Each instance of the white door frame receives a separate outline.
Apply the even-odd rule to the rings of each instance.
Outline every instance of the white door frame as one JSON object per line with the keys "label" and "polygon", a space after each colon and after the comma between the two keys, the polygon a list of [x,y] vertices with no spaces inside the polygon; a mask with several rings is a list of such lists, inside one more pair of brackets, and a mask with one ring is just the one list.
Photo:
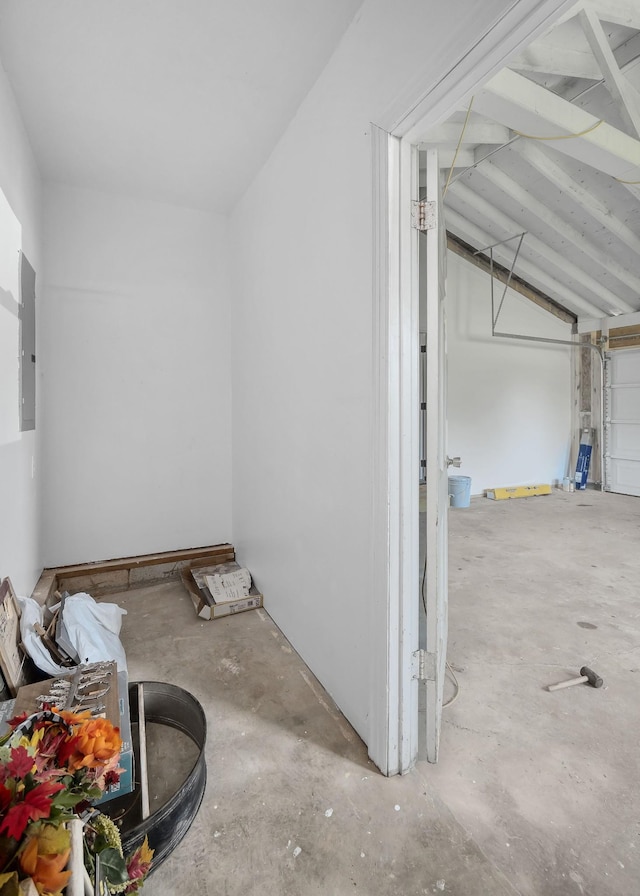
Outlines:
{"label": "white door frame", "polygon": [[374,590],[371,603],[371,687],[369,755],[385,775],[408,772],[416,760],[418,745],[418,692],[412,669],[413,653],[418,649],[418,568],[419,564],[418,467],[418,419],[419,397],[418,364],[418,261],[411,235],[410,202],[418,197],[413,182],[412,155],[423,134],[448,116],[459,103],[467,102],[475,89],[506,64],[507,59],[529,43],[571,5],[575,0],[519,0],[438,82],[427,87],[426,69],[417,71],[414,80],[372,128],[374,317],[373,500],[373,552]]}

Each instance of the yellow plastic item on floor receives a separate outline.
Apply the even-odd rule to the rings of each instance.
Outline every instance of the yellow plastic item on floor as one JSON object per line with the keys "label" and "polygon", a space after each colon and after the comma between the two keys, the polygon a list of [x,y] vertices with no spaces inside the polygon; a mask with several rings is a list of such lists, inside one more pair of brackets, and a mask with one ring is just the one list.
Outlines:
{"label": "yellow plastic item on floor", "polygon": [[551,494],[551,486],[548,484],[536,485],[509,487],[503,487],[487,490],[486,497],[495,500],[502,500],[512,498],[522,498],[541,495],[547,495]]}

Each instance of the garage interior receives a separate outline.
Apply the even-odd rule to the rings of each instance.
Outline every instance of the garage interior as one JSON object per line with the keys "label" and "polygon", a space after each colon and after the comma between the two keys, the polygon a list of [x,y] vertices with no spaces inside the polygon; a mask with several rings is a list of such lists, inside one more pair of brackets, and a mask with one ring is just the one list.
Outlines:
{"label": "garage interior", "polygon": [[[638,438],[640,365],[636,349],[640,342],[638,295],[640,289],[639,184],[632,182],[633,161],[640,150],[640,34],[617,6],[605,4],[570,10],[549,33],[538,39],[474,94],[466,106],[424,138],[422,149],[436,151],[442,175],[449,254],[447,292],[449,376],[449,453],[462,457],[475,495],[495,486],[545,481],[557,482],[574,473],[579,439],[586,429],[593,447],[590,481],[601,483],[601,458],[605,459],[604,488],[612,492],[640,495]],[[575,334],[594,349],[563,349],[562,342],[576,341]],[[605,366],[604,409],[602,405],[602,353],[611,353]],[[567,431],[572,435],[567,454]]]}
{"label": "garage interior", "polygon": [[[101,181],[93,178],[81,124],[63,165],[60,146],[33,123],[39,115],[54,130],[51,98],[42,101],[17,48],[38,17],[37,3],[5,3],[0,20],[4,99],[26,122],[23,146],[2,160],[0,211],[12,251],[18,245],[34,265],[39,367],[24,370],[35,386],[39,451],[16,455],[10,432],[0,462],[3,481],[30,481],[15,501],[17,523],[2,530],[2,558],[20,557],[19,590],[28,593],[42,567],[169,550],[226,540],[232,518],[265,593],[265,608],[204,624],[178,580],[107,594],[128,611],[122,634],[131,679],[175,681],[199,699],[209,720],[207,792],[191,831],[144,890],[154,896],[178,891],[233,894],[267,888],[280,894],[417,893],[632,896],[640,878],[640,796],[636,782],[639,723],[634,689],[638,677],[637,538],[640,524],[640,16],[633,3],[610,0],[572,8],[421,141],[422,153],[437,150],[444,191],[448,252],[448,449],[472,481],[472,504],[449,514],[449,660],[458,681],[446,687],[440,762],[386,780],[366,756],[366,690],[347,691],[342,653],[353,656],[354,679],[366,681],[366,649],[354,635],[367,600],[360,573],[371,553],[356,508],[370,505],[370,469],[345,453],[369,447],[354,435],[353,404],[368,405],[360,383],[346,397],[341,385],[354,364],[353,347],[335,322],[350,311],[341,302],[334,318],[300,308],[301,281],[287,268],[293,300],[277,308],[225,305],[231,193],[205,197],[221,214],[204,210],[199,181],[184,200],[190,164],[226,164],[192,153],[159,194],[152,190],[153,154],[147,145],[140,157],[148,172],[115,185],[117,144]],[[313,332],[332,355],[340,381],[329,399],[320,389],[331,372],[315,367],[308,401],[291,368],[272,366],[274,357],[292,357],[299,366],[310,351],[299,334]],[[42,196],[27,195],[26,208],[42,207],[44,244],[18,207],[4,174],[25,183],[27,145],[45,172]],[[360,4],[354,1],[329,21],[305,82],[280,115],[293,114]],[[232,224],[239,244],[265,231],[258,209],[281,200],[277,189],[265,189],[237,206]],[[550,496],[497,503],[483,497],[488,488],[541,482],[554,486]],[[592,446],[589,487],[572,493],[560,487],[574,475],[579,444],[587,434]],[[552,695],[545,686],[575,674],[586,663],[605,678],[602,690],[582,685]],[[234,272],[259,292],[276,258],[260,243],[260,268]],[[74,27],[69,22],[59,100],[74,79]],[[354,491],[336,511],[334,473],[342,470]],[[291,316],[299,327],[295,346],[269,327]],[[1,283],[0,312],[13,316],[14,281]],[[286,407],[297,406],[308,431],[289,434]],[[265,159],[276,141],[276,117],[260,136]],[[37,550],[23,551],[21,534],[37,529]],[[282,577],[274,544],[293,555]],[[136,109],[121,124],[141,139]],[[364,593],[352,609],[329,597]],[[320,440],[328,419],[344,439]],[[20,431],[30,433],[36,421],[23,407]],[[82,109],[89,125],[100,105],[90,99]],[[321,290],[335,290],[324,258]],[[50,60],[45,27],[35,50]],[[269,415],[286,436],[264,435]],[[135,97],[141,105],[154,93],[149,80]],[[230,470],[240,468],[243,481],[232,495]],[[266,441],[264,456],[248,445],[255,434]],[[262,508],[253,505],[256,482],[264,483]],[[369,341],[356,357],[368,372]],[[257,389],[246,409],[236,409],[249,388]],[[312,226],[298,216],[291,228],[304,232]],[[167,505],[158,482],[175,487]],[[43,475],[42,493],[31,492],[31,480]],[[248,168],[254,148],[248,140],[242,161]],[[283,396],[274,406],[265,402],[267,391]],[[347,560],[344,534],[357,543]],[[255,96],[244,114],[260,116]],[[119,96],[104,89],[105,110]],[[320,125],[308,125],[321,146]],[[340,565],[327,575],[327,557]],[[319,545],[310,559],[303,544]]]}
{"label": "garage interior", "polygon": [[[443,186],[447,245],[448,454],[461,459],[460,472],[471,477],[471,507],[449,510],[449,663],[456,679],[445,694],[441,756],[428,779],[463,826],[519,893],[634,893],[638,879],[638,788],[629,782],[638,718],[633,707],[639,632],[635,585],[639,569],[634,550],[640,524],[640,444],[639,185],[621,155],[603,153],[602,134],[611,126],[634,155],[640,147],[639,21],[615,3],[573,8],[422,142],[421,173],[438,158]],[[548,693],[545,685],[576,677],[583,665],[602,668],[618,695],[598,719],[598,691],[591,687]],[[539,483],[556,485],[550,496],[508,501],[488,501],[486,490]],[[580,442],[592,445],[589,487],[573,492],[576,468]],[[588,820],[607,816],[604,829]],[[589,114],[573,120],[576,107]]]}

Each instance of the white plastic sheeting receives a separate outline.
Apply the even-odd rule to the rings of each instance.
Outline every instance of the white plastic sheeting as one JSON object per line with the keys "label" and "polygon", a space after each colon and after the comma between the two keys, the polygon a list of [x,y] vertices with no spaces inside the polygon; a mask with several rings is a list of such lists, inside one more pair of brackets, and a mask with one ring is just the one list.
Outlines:
{"label": "white plastic sheeting", "polygon": [[[126,657],[119,635],[123,616],[127,611],[112,603],[97,603],[88,593],[77,593],[66,598],[62,612],[68,638],[82,664],[104,661],[116,661],[118,671],[127,671]],[[21,608],[21,637],[27,651],[39,669],[51,675],[68,674],[70,669],[59,666],[54,662],[34,629],[34,624],[43,624],[43,608],[32,598],[18,597]]]}

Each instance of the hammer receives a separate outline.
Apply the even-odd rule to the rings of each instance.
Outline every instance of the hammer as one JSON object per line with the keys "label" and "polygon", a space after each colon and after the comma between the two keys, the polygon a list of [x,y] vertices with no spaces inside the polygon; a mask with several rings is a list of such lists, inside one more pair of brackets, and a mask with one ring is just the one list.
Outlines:
{"label": "hammer", "polygon": [[580,670],[580,677],[575,678],[551,685],[547,687],[547,691],[553,691],[573,686],[579,684],[588,682],[592,687],[597,688],[602,687],[604,680],[589,668],[584,665]]}

